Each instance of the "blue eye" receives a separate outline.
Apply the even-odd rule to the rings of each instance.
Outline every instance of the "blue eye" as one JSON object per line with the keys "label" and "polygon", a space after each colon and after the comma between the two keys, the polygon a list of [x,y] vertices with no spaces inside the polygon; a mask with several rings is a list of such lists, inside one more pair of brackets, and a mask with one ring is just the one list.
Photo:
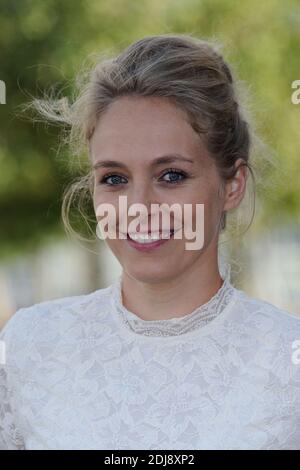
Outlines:
{"label": "blue eye", "polygon": [[[175,184],[179,183],[187,178],[187,174],[184,172],[180,170],[174,169],[169,169],[164,172],[164,173],[161,178],[168,176],[168,178],[163,181],[169,184]],[[105,175],[99,182],[99,184],[103,184],[109,186],[117,186],[121,184],[126,184],[128,180],[124,177],[120,175],[112,173]]]}
{"label": "blue eye", "polygon": [[[117,186],[115,185],[126,183],[126,180],[127,179],[119,175],[111,173],[105,176],[101,179],[99,183],[101,184],[105,184],[109,186]],[[111,178],[111,182],[108,182],[109,178]],[[121,181],[122,179],[125,180],[125,181]]]}
{"label": "blue eye", "polygon": [[171,184],[175,184],[180,182],[184,180],[187,176],[185,172],[179,170],[173,169],[169,169],[161,176],[163,177],[167,175],[169,175],[169,180],[163,180],[166,182]]}

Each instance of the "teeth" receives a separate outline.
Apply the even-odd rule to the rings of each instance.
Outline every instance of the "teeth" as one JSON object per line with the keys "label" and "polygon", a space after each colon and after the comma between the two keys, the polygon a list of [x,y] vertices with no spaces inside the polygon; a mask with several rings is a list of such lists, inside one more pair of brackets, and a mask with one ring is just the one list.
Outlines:
{"label": "teeth", "polygon": [[[154,235],[146,234],[130,234],[130,238],[139,243],[140,243],[144,244],[153,242],[163,238],[162,234],[152,234]],[[170,233],[171,232],[166,232],[168,233],[164,235],[169,235]]]}

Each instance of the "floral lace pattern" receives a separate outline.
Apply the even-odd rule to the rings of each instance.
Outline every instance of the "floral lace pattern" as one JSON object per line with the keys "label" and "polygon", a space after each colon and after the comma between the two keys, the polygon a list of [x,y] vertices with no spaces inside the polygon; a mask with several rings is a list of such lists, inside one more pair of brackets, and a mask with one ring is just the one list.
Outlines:
{"label": "floral lace pattern", "polygon": [[300,450],[300,365],[292,360],[294,340],[300,340],[300,318],[259,299],[254,299],[234,287],[230,300],[214,319],[182,333],[166,336],[149,336],[132,330],[123,323],[116,308],[117,292],[113,285],[86,295],[70,297],[44,302],[19,310],[1,331],[0,338],[6,345],[6,364],[0,364],[0,449],[144,449],[148,450],[171,449],[295,449]]}

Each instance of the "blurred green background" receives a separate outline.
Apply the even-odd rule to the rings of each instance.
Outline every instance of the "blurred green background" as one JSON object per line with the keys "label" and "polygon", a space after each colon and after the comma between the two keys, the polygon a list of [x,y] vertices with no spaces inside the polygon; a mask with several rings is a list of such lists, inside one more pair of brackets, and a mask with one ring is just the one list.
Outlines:
{"label": "blurred green background", "polygon": [[[239,79],[249,88],[252,108],[258,131],[275,153],[276,167],[269,167],[266,184],[262,180],[259,208],[249,236],[242,242],[249,251],[245,254],[248,263],[243,278],[245,289],[300,313],[299,265],[300,255],[299,223],[300,219],[300,105],[291,104],[292,82],[300,78],[300,0],[245,0],[241,2],[230,0],[72,0],[0,0],[0,79],[6,83],[6,104],[0,106],[0,282],[8,300],[2,306],[2,316],[8,315],[21,305],[77,292],[80,286],[82,293],[109,283],[102,262],[89,252],[86,261],[91,266],[80,275],[89,278],[89,282],[71,281],[75,268],[63,276],[69,276],[64,290],[47,290],[45,277],[42,291],[34,287],[44,271],[32,267],[41,256],[45,246],[54,240],[66,240],[60,219],[61,194],[65,186],[76,173],[68,169],[68,155],[63,151],[58,153],[58,128],[40,123],[34,124],[17,114],[17,107],[33,96],[42,96],[45,90],[72,95],[72,84],[77,71],[86,64],[90,55],[108,51],[113,55],[134,41],[144,36],[171,32],[192,34],[200,38],[216,38],[224,45],[223,54],[233,67]],[[22,283],[31,276],[31,283],[22,288]],[[278,297],[271,296],[277,289]],[[58,262],[64,263],[62,254]],[[287,289],[290,297],[284,298]],[[108,260],[105,270],[110,269]]]}

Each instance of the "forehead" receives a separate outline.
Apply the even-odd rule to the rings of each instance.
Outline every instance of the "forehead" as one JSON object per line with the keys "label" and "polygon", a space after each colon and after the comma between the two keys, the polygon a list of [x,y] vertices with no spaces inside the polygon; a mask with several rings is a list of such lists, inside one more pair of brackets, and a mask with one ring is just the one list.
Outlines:
{"label": "forehead", "polygon": [[189,123],[185,112],[167,99],[156,97],[130,97],[117,98],[100,118],[90,141],[90,149],[93,162],[102,158],[120,158],[125,159],[143,153],[143,159],[151,159],[164,153],[187,153],[196,157],[199,153],[203,154],[205,149],[198,134],[193,129]]}

